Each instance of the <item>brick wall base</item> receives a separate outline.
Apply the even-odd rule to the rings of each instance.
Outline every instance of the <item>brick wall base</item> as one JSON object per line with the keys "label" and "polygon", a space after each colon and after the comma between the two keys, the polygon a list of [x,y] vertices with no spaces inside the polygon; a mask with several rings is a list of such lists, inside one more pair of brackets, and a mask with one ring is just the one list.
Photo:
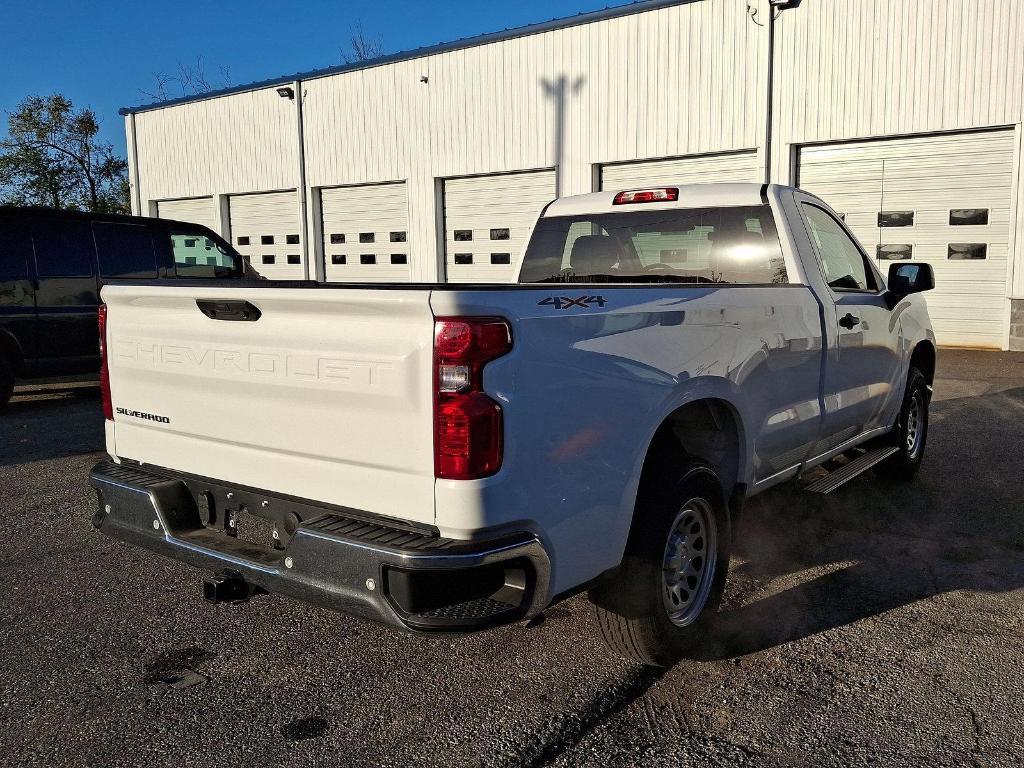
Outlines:
{"label": "brick wall base", "polygon": [[1011,317],[1009,346],[1012,351],[1024,351],[1024,299],[1011,299]]}

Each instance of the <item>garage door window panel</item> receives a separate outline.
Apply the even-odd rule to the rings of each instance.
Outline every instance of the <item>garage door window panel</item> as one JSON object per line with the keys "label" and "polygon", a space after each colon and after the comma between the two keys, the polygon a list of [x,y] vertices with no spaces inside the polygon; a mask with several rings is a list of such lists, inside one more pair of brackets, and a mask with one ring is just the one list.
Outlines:
{"label": "garage door window panel", "polygon": [[950,260],[983,260],[987,259],[987,244],[983,243],[949,243],[946,257]]}
{"label": "garage door window panel", "polygon": [[953,209],[949,211],[949,226],[984,226],[989,224],[989,209]]}
{"label": "garage door window panel", "polygon": [[913,244],[879,244],[876,249],[876,259],[884,261],[905,260],[909,260],[913,258]]}
{"label": "garage door window panel", "polygon": [[851,237],[847,234],[838,221],[823,209],[804,203],[803,208],[810,236],[818,253],[827,282],[832,289],[838,291],[848,291],[873,292],[877,291],[874,275],[868,264],[867,260]]}
{"label": "garage door window panel", "polygon": [[878,213],[877,224],[879,228],[891,228],[910,227],[914,226],[915,220],[915,211],[884,211]]}

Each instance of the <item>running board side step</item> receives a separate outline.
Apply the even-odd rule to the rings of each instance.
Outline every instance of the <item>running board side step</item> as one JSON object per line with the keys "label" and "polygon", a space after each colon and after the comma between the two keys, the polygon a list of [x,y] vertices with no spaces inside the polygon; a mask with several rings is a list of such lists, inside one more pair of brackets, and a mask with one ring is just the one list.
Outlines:
{"label": "running board side step", "polygon": [[807,485],[803,490],[813,493],[827,494],[837,489],[899,451],[898,446],[883,446],[867,452],[821,478]]}

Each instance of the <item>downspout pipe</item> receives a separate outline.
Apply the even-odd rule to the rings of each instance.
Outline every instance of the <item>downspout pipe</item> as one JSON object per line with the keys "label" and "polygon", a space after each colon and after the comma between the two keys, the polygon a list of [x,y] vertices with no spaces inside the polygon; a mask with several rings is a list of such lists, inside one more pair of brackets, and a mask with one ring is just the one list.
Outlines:
{"label": "downspout pipe", "polygon": [[764,184],[771,184],[772,160],[774,81],[774,60],[775,20],[776,12],[773,4],[769,3],[767,25],[768,45],[767,58],[767,86],[766,119],[765,153],[764,168]]}
{"label": "downspout pipe", "polygon": [[130,164],[129,177],[131,197],[130,203],[133,215],[140,216],[149,215],[149,212],[142,212],[137,145],[136,114],[131,112],[128,116],[128,129],[130,141]]}
{"label": "downspout pipe", "polygon": [[300,247],[303,264],[303,280],[310,280],[311,271],[310,267],[311,253],[316,251],[310,248],[310,230],[308,224],[308,210],[304,130],[303,101],[303,81],[295,80],[293,84],[297,117],[298,197],[299,214],[301,225]]}
{"label": "downspout pipe", "polygon": [[768,0],[767,37],[767,79],[765,152],[764,169],[764,184],[772,184],[773,122],[774,92],[775,34],[775,23],[778,16],[788,9],[795,9],[801,4],[802,0]]}

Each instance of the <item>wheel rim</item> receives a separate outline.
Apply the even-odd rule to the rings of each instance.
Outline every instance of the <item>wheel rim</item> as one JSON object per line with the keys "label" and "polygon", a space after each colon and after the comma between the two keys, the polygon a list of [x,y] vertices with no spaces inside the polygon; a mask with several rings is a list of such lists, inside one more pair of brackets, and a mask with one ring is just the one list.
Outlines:
{"label": "wheel rim", "polygon": [[919,453],[923,439],[925,427],[925,407],[922,393],[919,389],[912,394],[907,414],[905,436],[905,448],[909,457],[913,459]]}
{"label": "wheel rim", "polygon": [[681,508],[670,529],[663,556],[662,593],[664,605],[670,621],[677,626],[686,626],[694,622],[705,607],[713,584],[717,558],[717,531],[712,507],[708,501],[699,497],[688,500]]}

